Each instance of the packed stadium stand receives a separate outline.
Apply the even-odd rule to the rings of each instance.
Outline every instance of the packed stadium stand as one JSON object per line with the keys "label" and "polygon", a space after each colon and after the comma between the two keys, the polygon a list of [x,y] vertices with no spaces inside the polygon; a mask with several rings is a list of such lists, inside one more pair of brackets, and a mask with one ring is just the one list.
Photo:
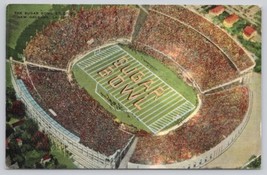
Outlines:
{"label": "packed stadium stand", "polygon": [[141,51],[149,53],[149,46],[157,51],[162,53],[167,56],[182,67],[186,72],[188,74],[196,81],[200,88],[203,91],[227,82],[234,80],[238,76],[238,72],[227,58],[221,51],[205,38],[190,28],[179,22],[172,19],[156,13],[152,11],[150,12],[146,21],[142,28],[136,41],[135,42],[136,48]]}
{"label": "packed stadium stand", "polygon": [[248,108],[248,103],[249,97],[247,87],[237,86],[237,87],[227,90],[202,97],[202,105],[199,111],[191,120],[175,130],[164,136],[148,136],[139,138],[136,149],[131,159],[131,162],[143,164],[168,164],[189,159],[202,153],[217,145],[237,127],[242,121]]}
{"label": "packed stadium stand", "polygon": [[[76,14],[52,23],[37,33],[28,43],[24,51],[25,60],[29,63],[33,63],[39,66],[13,64],[14,79],[13,84],[18,94],[28,103],[27,98],[33,98],[34,104],[43,110],[44,115],[60,125],[72,135],[77,140],[64,142],[47,127],[42,127],[49,132],[74,155],[74,159],[81,167],[90,168],[116,168],[132,143],[134,137],[138,137],[137,145],[129,162],[135,164],[132,168],[137,168],[141,165],[171,164],[193,159],[219,145],[235,131],[237,127],[242,126],[238,133],[244,128],[250,106],[250,91],[242,82],[243,72],[250,72],[255,64],[243,49],[227,34],[209,21],[195,13],[181,6],[151,6],[139,32],[133,37],[136,22],[140,16],[140,9],[133,6],[106,6],[89,10],[81,9]],[[79,86],[75,80],[69,82],[67,71],[58,71],[49,69],[49,66],[66,70],[69,63],[73,61],[77,56],[91,51],[103,45],[114,42],[119,43],[118,39],[124,39],[129,42],[130,47],[154,57],[170,68],[176,69],[179,76],[189,80],[194,86],[200,97],[200,108],[189,120],[176,129],[171,131],[165,135],[154,135],[147,133],[134,135],[125,131],[114,121],[115,117],[107,111],[83,89]],[[210,93],[205,92],[237,82],[230,87]],[[38,121],[42,123],[40,114],[32,114],[33,118],[37,116]],[[30,114],[33,107],[27,109]],[[217,154],[210,159],[217,158]]]}
{"label": "packed stadium stand", "polygon": [[253,61],[245,52],[243,48],[236,42],[225,32],[215,25],[199,15],[181,6],[153,6],[152,9],[153,10],[163,13],[165,15],[171,16],[180,21],[190,26],[199,32],[210,40],[224,51],[224,52],[233,63],[239,71],[243,71],[254,66],[255,63]]}
{"label": "packed stadium stand", "polygon": [[78,54],[92,49],[114,40],[121,38],[130,40],[134,25],[139,12],[137,8],[112,6],[104,8],[87,11],[81,9],[75,16],[66,18],[62,20],[51,23],[41,31],[37,33],[35,37],[28,43],[25,49],[24,54],[28,61],[40,64],[58,67],[59,68],[66,68],[67,64]]}

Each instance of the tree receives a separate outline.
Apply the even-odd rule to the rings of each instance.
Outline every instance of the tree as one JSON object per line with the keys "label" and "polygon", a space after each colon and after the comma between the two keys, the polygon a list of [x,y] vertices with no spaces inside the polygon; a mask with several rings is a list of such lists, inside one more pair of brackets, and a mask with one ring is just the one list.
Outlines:
{"label": "tree", "polygon": [[28,133],[32,136],[35,132],[36,133],[37,130],[38,132],[38,125],[34,122],[35,121],[31,119],[27,119],[24,124],[24,127],[27,133]]}
{"label": "tree", "polygon": [[261,65],[257,65],[254,69],[255,72],[261,73]]}
{"label": "tree", "polygon": [[25,113],[25,105],[21,102],[23,101],[18,100],[14,100],[16,101],[13,101],[12,106],[12,113],[20,118],[24,117]]}
{"label": "tree", "polygon": [[11,113],[12,111],[12,102],[16,100],[16,97],[14,89],[10,87],[7,87],[6,90],[6,111],[7,113]]}
{"label": "tree", "polygon": [[20,138],[22,134],[24,131],[19,127],[18,126],[13,134],[14,138]]}
{"label": "tree", "polygon": [[24,154],[27,152],[32,150],[32,146],[31,145],[27,143],[23,143],[23,145],[21,147],[21,152]]}
{"label": "tree", "polygon": [[21,138],[23,141],[23,143],[31,143],[31,135],[27,132],[23,132],[21,136]]}
{"label": "tree", "polygon": [[56,159],[55,157],[54,162],[55,168],[57,168],[59,164],[57,157]]}
{"label": "tree", "polygon": [[39,131],[37,131],[32,137],[32,142],[37,150],[48,151],[50,150],[50,145],[48,137],[43,133]]}
{"label": "tree", "polygon": [[17,156],[15,155],[20,155],[21,153],[20,149],[15,139],[11,139],[8,145],[9,147],[9,154],[12,161],[16,161],[13,159]]}
{"label": "tree", "polygon": [[8,138],[13,132],[14,134],[14,129],[9,125],[11,124],[6,123],[6,138]]}
{"label": "tree", "polygon": [[13,160],[18,163],[19,168],[22,168],[24,165],[25,161],[25,157],[23,155],[19,154],[17,154],[14,158]]}
{"label": "tree", "polygon": [[253,161],[249,163],[246,167],[243,168],[245,169],[260,169],[261,167],[261,157],[260,155],[257,159],[255,155],[254,155],[248,160],[253,160]]}
{"label": "tree", "polygon": [[43,169],[44,168],[40,162],[36,162],[35,165],[36,169]]}
{"label": "tree", "polygon": [[13,116],[14,115],[8,112],[6,114],[6,122],[9,122]]}
{"label": "tree", "polygon": [[15,90],[11,87],[7,87],[6,90],[6,95],[7,99],[11,99],[9,100],[14,101],[16,100],[16,95]]}

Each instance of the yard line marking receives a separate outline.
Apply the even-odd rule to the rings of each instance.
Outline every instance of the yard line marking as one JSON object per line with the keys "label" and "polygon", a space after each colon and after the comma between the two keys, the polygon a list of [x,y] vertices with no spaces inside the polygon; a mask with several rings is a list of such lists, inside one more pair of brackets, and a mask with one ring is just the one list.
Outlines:
{"label": "yard line marking", "polygon": [[[158,78],[160,79],[162,78],[160,78],[150,70],[140,62],[141,65],[146,69],[147,69]],[[169,86],[172,90],[178,94],[179,94],[177,91],[170,86],[166,83],[163,81],[163,82]],[[131,54],[126,51],[126,55],[127,54],[133,57]],[[182,94],[180,94],[184,99],[186,100]],[[125,50],[123,48],[120,49]],[[138,61],[138,60],[137,59],[137,61]]]}
{"label": "yard line marking", "polygon": [[[142,108],[143,109],[144,109],[148,106],[152,104],[153,103],[154,103],[156,102],[152,100],[152,103],[150,102],[151,100],[150,99],[154,97],[152,96],[150,96],[146,102],[141,104]],[[167,100],[164,98],[169,95],[168,94],[172,92],[172,91],[168,89],[167,93],[166,93],[163,95],[157,98],[164,99],[163,101]],[[134,112],[138,112],[138,110],[133,106],[132,105],[130,109]],[[176,94],[171,94],[174,95]]]}
{"label": "yard line marking", "polygon": [[[80,65],[82,68],[83,65],[82,64],[88,61],[89,60],[91,60],[87,58],[89,57],[90,58],[89,54],[91,53],[88,53],[88,54],[83,57],[87,59],[84,60],[79,62],[78,65]],[[115,49],[113,48],[117,48],[113,46],[103,51],[103,55],[106,51],[107,52],[110,50],[117,50],[119,49]],[[97,55],[92,55],[94,56],[90,56],[93,58]]]}
{"label": "yard line marking", "polygon": [[[96,82],[96,85],[102,88],[105,93],[113,99],[124,108],[123,112],[124,111],[131,113],[134,117],[150,130],[151,132],[156,133],[181,117],[186,113],[192,111],[195,107],[191,102],[184,98],[182,94],[178,92],[174,89],[168,84],[160,78],[140,61],[138,60],[124,49],[117,45],[111,47],[102,49],[90,56],[86,55],[82,61],[77,63],[77,66]],[[153,87],[161,86],[164,90],[164,94],[162,96],[158,96],[158,104],[153,99],[154,95],[149,96],[146,100],[142,106],[142,110],[138,111],[132,103],[135,99],[127,100],[128,93],[120,94],[121,89],[125,87],[126,84],[128,84],[128,88],[136,88],[136,91],[133,91],[134,94],[144,91],[144,88],[139,86],[132,82],[130,78],[126,75],[122,75],[123,79],[125,80],[119,88],[113,88],[107,84],[107,80],[112,77],[112,75],[116,76],[120,75],[120,67],[114,68],[112,74],[106,76],[102,78],[96,73],[103,68],[113,64],[113,62],[119,59],[124,56],[127,56],[128,60],[125,65],[129,64],[129,69],[139,68],[138,71],[142,71],[144,78],[141,82],[146,81],[152,78],[153,82]],[[95,93],[99,95],[109,106],[115,108],[115,106],[111,105],[102,95],[98,94],[98,89],[96,88]],[[148,95],[147,93],[142,93],[140,97]],[[92,67],[89,65],[95,65]],[[181,104],[182,100],[184,102]]]}
{"label": "yard line marking", "polygon": [[[113,55],[112,57],[112,58],[108,59],[105,58],[107,58],[111,56],[111,55],[110,55],[102,57],[101,59],[97,60],[92,64],[88,64],[82,68],[81,69],[85,71],[89,70],[93,70],[92,67],[92,65],[98,64],[99,62],[102,63],[107,61],[111,61],[109,60],[113,58],[114,55],[114,57],[116,57],[116,56],[121,54],[124,52],[116,52],[115,54],[111,54]],[[104,60],[106,61],[101,61]],[[78,66],[80,67],[79,64]]]}
{"label": "yard line marking", "polygon": [[[158,110],[154,110],[155,106],[153,108],[149,108],[148,110],[141,112],[143,113],[141,113],[137,115],[142,116],[147,113],[151,111],[152,110],[154,111],[151,113],[149,113],[149,116],[155,112],[159,110],[165,106],[171,103],[171,101],[178,100],[175,98],[170,98],[177,95],[175,94],[173,94],[171,95],[165,99],[163,101],[159,102],[157,106],[162,106],[159,108],[155,108]],[[164,101],[169,100],[167,99],[171,99],[168,103],[164,103]],[[142,119],[144,119],[143,117]]]}
{"label": "yard line marking", "polygon": [[[173,92],[174,91],[169,91],[168,93],[164,94],[165,96],[164,96],[164,100],[160,102],[162,103],[169,99],[169,98],[174,97],[178,97],[178,98],[180,97],[176,95],[178,94],[173,93],[171,92]],[[150,99],[154,97],[150,97],[149,100],[148,100],[144,103],[142,105],[143,108],[145,108],[150,105],[154,102],[154,101]],[[167,96],[169,93],[171,93],[170,96]],[[165,97],[166,95],[167,97],[165,100]]]}
{"label": "yard line marking", "polygon": [[103,57],[104,57],[114,54],[120,51],[121,50],[115,49],[114,48],[111,52],[107,52],[92,56],[93,57],[88,57],[90,58],[85,60],[81,63],[85,65],[87,64],[88,66],[88,64],[91,65],[95,62],[96,63],[102,60],[100,59]]}
{"label": "yard line marking", "polygon": [[[112,76],[113,76],[118,73],[122,73],[120,71],[121,68],[129,64],[135,60],[132,60],[126,63],[124,64],[126,65],[122,65],[113,69],[113,73],[112,73],[109,75],[108,75],[104,78],[100,76],[99,75],[97,79],[96,77],[96,80],[101,80],[98,82],[103,83],[105,84],[107,80],[108,79]],[[125,75],[121,77],[125,78],[128,77],[126,76],[128,75]],[[121,58],[116,59],[118,60]],[[95,74],[97,75],[96,71]]]}
{"label": "yard line marking", "polygon": [[[80,68],[85,68],[83,67],[85,66],[81,65],[85,63],[85,65],[88,65],[87,62],[88,64],[88,60],[90,63],[90,61],[95,59],[93,58],[99,57],[101,55],[105,55],[105,51],[103,54],[95,55],[94,55],[90,57],[89,58],[91,59],[87,59],[82,61],[78,63],[78,66],[82,67]],[[114,47],[112,47],[112,51],[114,51],[110,53],[115,53],[121,51],[117,49],[114,49]],[[92,65],[94,64],[89,64],[90,65],[88,66]],[[85,56],[86,57],[89,55]],[[99,61],[101,61],[100,59]]]}
{"label": "yard line marking", "polygon": [[[96,72],[100,70],[108,65],[111,65],[112,64],[111,60],[114,61],[115,61],[117,57],[124,55],[126,53],[120,53],[117,55],[113,55],[110,59],[106,59],[103,61],[100,62],[102,63],[95,65],[92,69],[92,67],[88,69],[85,70],[88,72],[92,72],[90,73],[95,72]],[[104,64],[106,63],[108,62],[108,64]]]}
{"label": "yard line marking", "polygon": [[[117,97],[119,95],[120,97],[119,91],[120,91],[122,90],[118,89],[116,90],[115,90],[113,94]],[[137,85],[133,83],[131,84],[127,87],[132,88]],[[143,80],[145,81],[151,77],[152,76],[154,75],[150,75],[148,76],[144,79]],[[129,94],[124,94],[119,98],[121,99],[122,98],[126,98],[124,97],[128,95]],[[125,83],[128,83],[132,80],[128,79],[126,80],[127,82]],[[116,94],[118,95],[115,95]]]}
{"label": "yard line marking", "polygon": [[[139,90],[134,92],[134,94],[139,93],[139,91],[143,91],[145,89],[142,88],[140,89]],[[127,102],[125,104],[132,102],[133,100],[137,100],[135,99],[130,99],[132,100],[127,100]],[[160,82],[160,81],[156,83],[158,84],[162,83]],[[126,100],[122,101],[123,102]],[[127,95],[129,95],[128,93]]]}
{"label": "yard line marking", "polygon": [[[177,101],[163,110],[158,113],[157,114],[157,115],[152,116],[154,117],[148,118],[150,119],[146,121],[146,123],[152,120],[157,117],[161,114],[167,110],[168,111],[167,109],[171,108],[176,105],[180,103],[179,102],[184,100],[185,99],[181,99]],[[143,121],[149,116],[151,116],[151,114],[150,114],[144,118],[143,117]],[[155,113],[157,111],[159,111],[157,110],[154,112],[152,113]],[[170,113],[169,111],[168,115]],[[166,106],[165,104],[164,106]]]}

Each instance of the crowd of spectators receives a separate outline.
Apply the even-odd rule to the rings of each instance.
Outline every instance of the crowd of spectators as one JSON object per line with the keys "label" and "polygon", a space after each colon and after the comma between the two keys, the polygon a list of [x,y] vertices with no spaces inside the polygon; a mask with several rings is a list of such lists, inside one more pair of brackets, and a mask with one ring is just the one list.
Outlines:
{"label": "crowd of spectators", "polygon": [[38,64],[53,66],[60,68],[66,68],[69,61],[71,61],[76,55],[92,49],[114,40],[122,38],[130,39],[139,10],[132,6],[102,6],[104,7],[87,10],[82,9],[74,15],[68,17],[50,24],[41,31],[36,33],[36,34],[29,42],[24,50],[24,54],[27,60]]}
{"label": "crowd of spectators", "polygon": [[[27,76],[21,76],[27,87],[34,98],[43,108],[49,115],[70,131],[77,135],[81,139],[81,143],[92,149],[108,156],[114,154],[116,150],[124,148],[129,141],[132,135],[129,134],[119,129],[118,125],[113,120],[113,116],[102,107],[98,102],[88,95],[88,93],[83,89],[79,88],[77,84],[72,84],[69,82],[65,73],[57,71],[50,71],[46,69],[41,69],[33,67],[28,67],[31,80],[29,78],[25,73],[23,74]],[[56,116],[50,113],[49,109],[52,109],[56,114]],[[32,81],[38,93],[32,87],[31,83]]]}
{"label": "crowd of spectators", "polygon": [[191,26],[198,31],[203,34],[212,41],[220,47],[228,56],[234,63],[238,68],[241,71],[246,69],[250,67],[254,64],[253,62],[248,56],[245,52],[227,33],[223,31],[218,27],[217,27],[206,19],[199,15],[181,6],[177,6],[171,5],[173,6],[153,6],[152,9],[163,13],[173,17]]}
{"label": "crowd of spectators", "polygon": [[[226,52],[229,58],[222,53],[218,48],[207,39],[189,27],[175,20],[150,10],[148,16],[133,44],[135,48],[159,59],[169,66],[175,65],[173,61],[179,65],[189,74],[203,91],[233,80],[239,76],[239,72],[232,63],[236,65],[239,70],[244,70],[254,64],[241,48],[225,33],[205,19],[180,6],[153,6],[152,9],[165,13],[186,23],[202,33]],[[112,120],[115,118],[83,89],[79,87],[77,83],[68,81],[67,75],[63,72],[33,67],[28,67],[29,76],[22,65],[15,65],[16,75],[23,80],[36,101],[57,121],[64,127],[80,137],[81,143],[94,150],[109,156],[126,145],[132,135],[120,130],[118,124]],[[177,129],[164,136],[153,136],[147,133],[138,132],[139,139],[130,161],[134,163],[157,164],[172,163],[188,159],[205,152],[215,146],[228,136],[242,121],[248,108],[248,88],[241,86],[237,86],[229,89],[201,96],[202,104],[200,109],[192,119]],[[39,32],[30,40],[25,49],[24,54],[27,60],[35,63],[62,68],[66,68],[68,63],[77,55],[119,38],[130,38],[138,15],[139,10],[131,6],[108,6],[100,8],[87,10],[82,9],[73,15],[52,23]],[[49,109],[53,110],[57,115],[50,113]],[[171,57],[172,61],[165,56]]]}
{"label": "crowd of spectators", "polygon": [[[238,76],[238,72],[228,59],[217,47],[195,31],[184,25],[168,17],[164,16],[152,11],[151,10],[134,44],[137,49],[144,52],[157,58],[159,54],[155,54],[154,49],[170,57],[177,63],[185,69],[187,74],[191,75],[197,83],[202,91],[203,91],[230,81],[234,79]],[[148,46],[152,47],[153,49],[146,47]]]}
{"label": "crowd of spectators", "polygon": [[249,105],[249,93],[247,88],[242,86],[237,86],[237,87],[208,95],[202,97],[202,105],[199,111],[186,123],[177,129],[164,136],[149,136],[139,137],[137,145],[130,162],[144,164],[168,164],[186,160],[205,152],[209,150],[218,144],[234,131],[234,130],[243,120]]}

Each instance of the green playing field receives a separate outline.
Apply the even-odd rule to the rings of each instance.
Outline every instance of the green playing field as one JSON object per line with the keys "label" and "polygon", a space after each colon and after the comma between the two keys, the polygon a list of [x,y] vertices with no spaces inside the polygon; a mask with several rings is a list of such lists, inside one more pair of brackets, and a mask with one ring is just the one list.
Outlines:
{"label": "green playing field", "polygon": [[75,77],[79,84],[83,87],[107,109],[123,122],[134,125],[138,128],[147,130],[155,134],[183,119],[191,113],[195,108],[197,101],[195,92],[181,80],[171,71],[159,62],[152,58],[136,52],[118,45],[114,45],[100,49],[99,49],[85,56],[73,66],[73,70]]}

